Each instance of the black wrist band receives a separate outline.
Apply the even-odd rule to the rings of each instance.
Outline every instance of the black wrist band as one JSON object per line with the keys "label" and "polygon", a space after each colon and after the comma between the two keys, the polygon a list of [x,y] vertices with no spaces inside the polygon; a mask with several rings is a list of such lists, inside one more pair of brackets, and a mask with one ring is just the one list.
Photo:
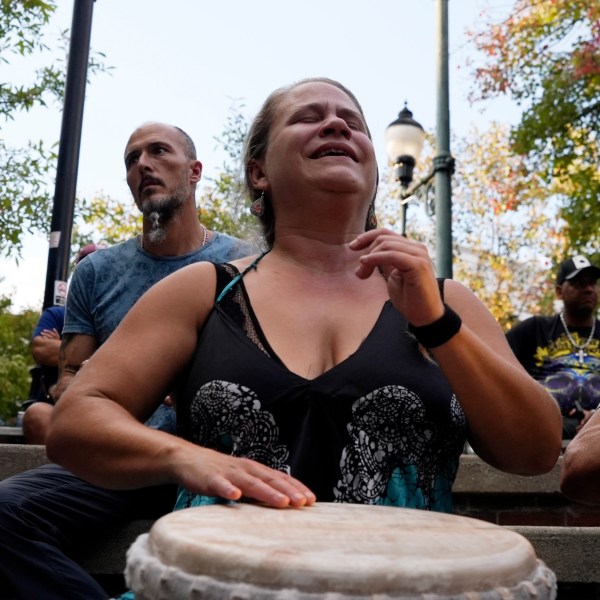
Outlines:
{"label": "black wrist band", "polygon": [[421,326],[408,325],[409,330],[421,345],[428,349],[437,347],[445,343],[453,337],[460,330],[462,323],[460,316],[444,302],[444,314],[437,320],[429,325]]}

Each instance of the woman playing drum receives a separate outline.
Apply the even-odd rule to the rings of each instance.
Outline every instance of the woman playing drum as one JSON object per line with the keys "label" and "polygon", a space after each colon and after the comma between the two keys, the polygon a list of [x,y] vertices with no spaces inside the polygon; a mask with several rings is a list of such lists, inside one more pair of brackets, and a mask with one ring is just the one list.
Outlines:
{"label": "woman playing drum", "polygon": [[[109,340],[92,357],[56,406],[47,445],[48,457],[94,483],[113,488],[133,488],[171,482],[181,485],[179,507],[244,498],[276,507],[311,505],[315,500],[390,505],[449,511],[451,488],[466,438],[480,457],[500,470],[529,475],[544,473],[554,466],[561,448],[561,420],[555,401],[519,366],[493,316],[469,290],[453,280],[437,281],[426,246],[388,230],[376,228],[373,205],[378,175],[371,136],[358,100],[341,84],[328,79],[309,79],[272,93],[248,132],[244,171],[254,213],[263,225],[267,253],[223,265],[201,263],[185,268],[156,285],[135,306]],[[144,427],[142,423],[174,388],[181,438]]]}

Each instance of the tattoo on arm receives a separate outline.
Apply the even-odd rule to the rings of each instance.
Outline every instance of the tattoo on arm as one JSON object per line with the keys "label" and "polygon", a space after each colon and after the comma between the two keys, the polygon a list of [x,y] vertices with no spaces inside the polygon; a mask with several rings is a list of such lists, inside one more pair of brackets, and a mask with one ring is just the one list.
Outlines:
{"label": "tattoo on arm", "polygon": [[83,361],[87,359],[95,350],[97,346],[93,337],[89,336],[81,336],[81,334],[64,334],[61,344],[58,363],[59,369],[59,375],[58,380],[52,395],[55,401],[57,401],[80,369]]}

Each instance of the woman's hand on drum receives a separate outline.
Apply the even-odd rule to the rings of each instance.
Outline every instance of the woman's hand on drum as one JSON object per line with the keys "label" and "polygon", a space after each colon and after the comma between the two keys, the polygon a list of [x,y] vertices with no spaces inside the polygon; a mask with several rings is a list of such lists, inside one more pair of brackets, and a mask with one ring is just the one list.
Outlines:
{"label": "woman's hand on drum", "polygon": [[426,246],[386,229],[376,229],[360,235],[349,244],[351,249],[363,253],[360,258],[360,264],[356,272],[357,276],[365,279],[371,276],[377,267],[386,279],[390,299],[397,310],[411,323],[416,326],[428,325],[443,316],[444,308],[440,295],[433,266]]}
{"label": "woman's hand on drum", "polygon": [[297,508],[312,505],[316,500],[315,494],[298,480],[283,472],[276,470],[250,459],[229,456],[206,448],[201,449],[202,456],[198,459],[198,447],[194,446],[194,461],[177,461],[176,481],[189,491],[204,495],[216,496],[234,501],[239,500],[242,496],[277,508],[292,507]]}

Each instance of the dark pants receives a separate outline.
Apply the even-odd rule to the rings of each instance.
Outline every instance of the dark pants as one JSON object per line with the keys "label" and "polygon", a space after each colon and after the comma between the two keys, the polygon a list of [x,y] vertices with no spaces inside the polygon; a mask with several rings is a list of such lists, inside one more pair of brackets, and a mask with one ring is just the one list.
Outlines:
{"label": "dark pants", "polygon": [[13,598],[55,600],[86,600],[105,599],[109,596],[96,581],[70,557],[77,557],[77,550],[94,543],[97,536],[134,518],[157,518],[171,511],[175,502],[176,486],[161,486],[130,491],[114,491],[97,487],[83,481],[61,467],[49,464],[15,476],[0,482],[0,599]]}

